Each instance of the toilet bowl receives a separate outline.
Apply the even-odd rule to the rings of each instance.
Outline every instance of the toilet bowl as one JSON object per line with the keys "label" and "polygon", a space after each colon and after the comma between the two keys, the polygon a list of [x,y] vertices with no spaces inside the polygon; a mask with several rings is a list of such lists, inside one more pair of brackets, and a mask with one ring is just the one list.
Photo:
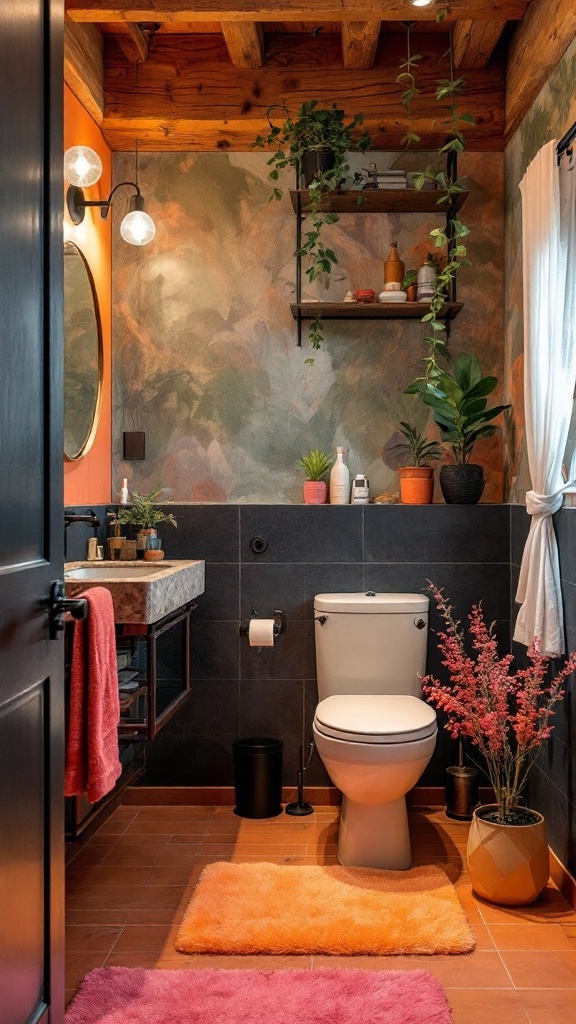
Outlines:
{"label": "toilet bowl", "polygon": [[437,735],[436,711],[422,700],[421,679],[425,669],[428,599],[420,595],[365,594],[318,595],[315,601],[317,671],[320,701],[314,717],[313,732],[317,750],[332,780],[342,793],[342,810],[337,854],[342,865],[404,870],[410,866],[412,859],[405,796],[418,780],[434,752]]}
{"label": "toilet bowl", "polygon": [[415,785],[429,761],[435,748],[437,733],[436,715],[433,708],[412,696],[345,696],[327,697],[318,705],[313,725],[313,734],[318,752],[332,780],[343,795],[338,852],[340,864],[403,870],[410,866],[412,859],[405,798],[406,793]]}

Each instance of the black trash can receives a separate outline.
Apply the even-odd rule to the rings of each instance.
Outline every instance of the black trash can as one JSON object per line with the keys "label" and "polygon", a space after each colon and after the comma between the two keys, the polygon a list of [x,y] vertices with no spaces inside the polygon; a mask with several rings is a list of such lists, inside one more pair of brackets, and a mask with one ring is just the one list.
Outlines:
{"label": "black trash can", "polygon": [[266,818],[281,814],[283,741],[267,737],[255,737],[236,740],[233,744],[235,795],[236,806],[233,813],[246,818]]}

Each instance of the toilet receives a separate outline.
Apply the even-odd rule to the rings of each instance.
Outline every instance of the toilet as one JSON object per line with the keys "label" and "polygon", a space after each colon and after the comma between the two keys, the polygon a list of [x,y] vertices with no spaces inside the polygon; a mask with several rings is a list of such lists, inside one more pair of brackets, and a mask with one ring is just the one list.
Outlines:
{"label": "toilet", "polygon": [[412,859],[405,795],[418,781],[434,752],[437,735],[436,711],[422,699],[421,676],[425,675],[429,598],[418,594],[366,593],[317,594],[314,603],[316,658],[319,699],[312,728],[317,750],[332,780],[343,795],[337,857],[342,865],[401,870],[409,869]]}

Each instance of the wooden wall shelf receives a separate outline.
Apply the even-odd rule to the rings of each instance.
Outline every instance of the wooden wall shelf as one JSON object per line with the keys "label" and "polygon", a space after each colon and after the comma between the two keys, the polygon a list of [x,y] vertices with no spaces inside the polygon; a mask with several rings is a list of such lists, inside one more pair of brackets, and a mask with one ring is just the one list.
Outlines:
{"label": "wooden wall shelf", "polygon": [[[381,190],[353,190],[327,193],[321,205],[321,211],[340,214],[347,213],[417,213],[421,214],[430,213],[445,214],[447,210],[447,203],[437,203],[443,194],[440,190],[418,191],[414,189],[398,190]],[[309,204],[309,190],[291,190],[290,194],[294,212],[298,214],[298,196],[301,203],[301,212],[306,215]],[[456,211],[460,210],[470,193],[465,191],[455,196],[454,207]],[[365,202],[358,206],[358,195],[365,196]]]}
{"label": "wooden wall shelf", "polygon": [[[410,303],[406,302],[390,303],[348,303],[303,302],[291,304],[291,309],[294,319],[309,320],[320,317],[324,320],[330,319],[335,320],[348,319],[352,320],[375,319],[404,320],[415,319],[420,321],[429,309],[429,303]],[[450,321],[455,319],[463,307],[463,303],[456,302],[444,303],[439,318]]]}

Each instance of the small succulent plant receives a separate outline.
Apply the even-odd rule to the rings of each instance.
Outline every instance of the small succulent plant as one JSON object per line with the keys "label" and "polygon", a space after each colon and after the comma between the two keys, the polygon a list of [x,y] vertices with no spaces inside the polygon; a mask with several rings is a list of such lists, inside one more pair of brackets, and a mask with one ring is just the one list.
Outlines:
{"label": "small succulent plant", "polygon": [[333,455],[324,453],[321,449],[311,449],[307,455],[302,456],[300,463],[306,474],[308,480],[313,481],[322,481],[328,474],[334,462]]}

